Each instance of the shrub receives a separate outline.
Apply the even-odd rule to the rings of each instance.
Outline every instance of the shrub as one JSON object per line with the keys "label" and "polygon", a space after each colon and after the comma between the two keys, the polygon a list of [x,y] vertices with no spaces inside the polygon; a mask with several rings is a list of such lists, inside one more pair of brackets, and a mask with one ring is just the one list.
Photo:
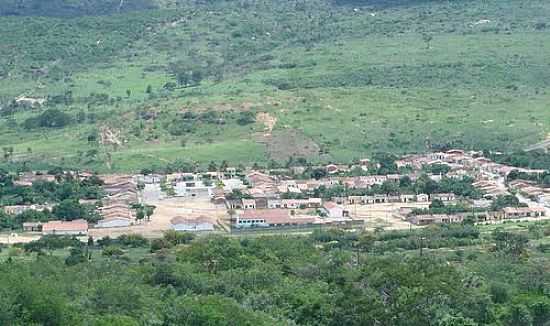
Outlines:
{"label": "shrub", "polygon": [[24,121],[23,127],[27,129],[46,128],[62,128],[71,123],[71,117],[67,114],[57,109],[48,109],[36,117],[29,118]]}

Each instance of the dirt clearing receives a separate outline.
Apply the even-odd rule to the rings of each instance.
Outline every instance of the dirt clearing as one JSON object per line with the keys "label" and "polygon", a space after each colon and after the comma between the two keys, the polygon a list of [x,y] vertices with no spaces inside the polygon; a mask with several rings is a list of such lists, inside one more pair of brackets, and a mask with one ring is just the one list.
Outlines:
{"label": "dirt clearing", "polygon": [[272,159],[280,162],[287,161],[291,156],[309,158],[318,157],[320,149],[319,145],[299,131],[290,129],[286,130],[276,131],[267,136],[262,136],[259,142],[266,144],[266,149],[269,156]]}

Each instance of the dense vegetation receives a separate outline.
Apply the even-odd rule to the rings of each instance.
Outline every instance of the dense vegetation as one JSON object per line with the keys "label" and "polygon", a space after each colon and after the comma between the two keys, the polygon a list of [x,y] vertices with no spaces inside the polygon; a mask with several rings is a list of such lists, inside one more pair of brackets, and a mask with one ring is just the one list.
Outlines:
{"label": "dense vegetation", "polygon": [[[0,131],[0,146],[14,148],[3,164],[21,161],[52,163],[105,170],[137,170],[180,160],[203,163],[226,160],[232,164],[275,161],[284,162],[292,155],[314,161],[350,161],[379,151],[400,153],[452,147],[513,151],[544,139],[549,131],[548,100],[548,21],[550,6],[545,0],[434,1],[406,0],[339,1],[327,0],[299,1],[160,1],[24,1],[0,0]],[[48,100],[40,108],[19,97]]]}
{"label": "dense vegetation", "polygon": [[194,239],[186,234],[168,233],[164,238],[151,242],[139,236],[124,236],[117,240],[107,239],[82,243],[73,239],[48,236],[35,243],[5,249],[0,255],[0,323],[14,325],[40,324],[45,325],[471,325],[544,326],[550,321],[550,283],[548,247],[549,224],[533,224],[517,228],[478,229],[467,224],[413,231],[356,233],[333,230],[317,231],[308,237],[272,237],[250,238],[206,237]]}

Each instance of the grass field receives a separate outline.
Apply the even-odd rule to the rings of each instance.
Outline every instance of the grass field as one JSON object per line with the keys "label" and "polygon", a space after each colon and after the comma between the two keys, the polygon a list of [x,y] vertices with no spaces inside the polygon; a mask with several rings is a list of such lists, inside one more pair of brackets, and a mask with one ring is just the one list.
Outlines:
{"label": "grass field", "polygon": [[[27,19],[0,18],[0,25],[13,32],[0,37],[13,47],[0,47],[5,68],[0,73],[0,107],[18,96],[56,96],[70,91],[73,102],[54,106],[76,118],[79,113],[94,117],[59,129],[26,130],[21,125],[26,119],[38,115],[46,109],[22,110],[3,115],[0,122],[0,147],[14,146],[13,160],[43,161],[103,170],[132,171],[180,159],[206,163],[210,160],[249,164],[273,159],[284,161],[291,154],[307,156],[312,161],[349,161],[380,151],[400,153],[425,151],[443,146],[513,151],[542,140],[550,134],[550,27],[546,27],[550,11],[550,4],[541,0],[525,1],[398,1],[382,8],[376,0],[353,6],[341,6],[318,0],[285,16],[288,4],[251,2],[254,10],[226,2],[210,5],[205,13],[186,3],[175,9],[145,11],[108,16],[68,19],[40,18],[41,23],[50,27],[44,35],[33,36],[33,25],[20,29]],[[219,112],[223,124],[194,120],[191,131],[176,134],[170,130],[185,122],[177,117],[186,112]],[[238,112],[266,112],[277,121],[270,139],[263,137],[265,126],[259,121],[244,126],[237,123]],[[201,85],[166,90],[166,83],[178,83],[173,69],[202,70]],[[88,136],[105,127],[119,131],[123,144],[115,150],[87,140]],[[94,148],[99,152],[92,161],[78,158]],[[105,94],[109,100],[97,101],[92,94]],[[44,68],[48,72],[35,73],[36,67]],[[107,152],[113,163],[107,166]]]}

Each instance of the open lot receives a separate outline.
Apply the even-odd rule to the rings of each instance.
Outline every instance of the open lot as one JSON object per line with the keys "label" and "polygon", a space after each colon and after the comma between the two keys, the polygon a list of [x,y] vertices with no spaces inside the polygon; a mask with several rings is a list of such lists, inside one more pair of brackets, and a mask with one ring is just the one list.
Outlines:
{"label": "open lot", "polygon": [[113,236],[132,233],[141,234],[147,237],[161,237],[163,232],[170,229],[170,220],[177,216],[187,217],[191,218],[196,217],[207,217],[214,225],[218,225],[218,220],[222,223],[227,223],[228,216],[225,207],[218,207],[212,204],[209,199],[168,198],[156,201],[148,201],[147,205],[154,205],[156,208],[154,213],[151,217],[150,221],[143,221],[139,224],[130,227],[103,229],[90,229],[90,235],[94,237]]}

